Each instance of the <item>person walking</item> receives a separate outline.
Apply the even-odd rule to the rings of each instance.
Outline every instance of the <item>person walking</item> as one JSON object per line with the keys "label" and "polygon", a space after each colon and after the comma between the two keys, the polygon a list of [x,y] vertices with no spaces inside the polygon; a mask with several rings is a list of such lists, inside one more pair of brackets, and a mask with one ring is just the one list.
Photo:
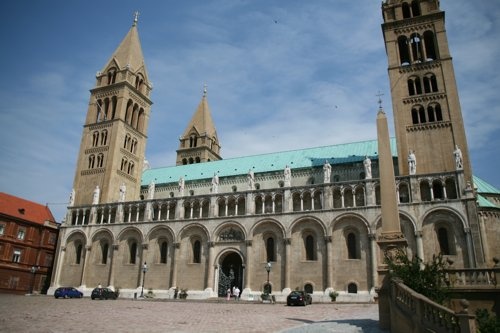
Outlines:
{"label": "person walking", "polygon": [[240,293],[240,289],[238,287],[237,285],[234,291],[234,296],[236,301],[240,300],[239,299]]}

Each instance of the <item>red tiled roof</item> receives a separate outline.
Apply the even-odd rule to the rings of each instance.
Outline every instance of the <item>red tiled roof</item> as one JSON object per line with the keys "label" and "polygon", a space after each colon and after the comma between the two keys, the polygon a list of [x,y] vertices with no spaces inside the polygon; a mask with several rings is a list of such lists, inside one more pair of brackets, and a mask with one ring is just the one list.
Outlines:
{"label": "red tiled roof", "polygon": [[44,224],[46,220],[50,221],[55,222],[55,219],[50,210],[47,206],[43,205],[30,201],[14,196],[1,192],[0,193],[0,214],[10,216],[16,218],[21,219],[40,224]]}

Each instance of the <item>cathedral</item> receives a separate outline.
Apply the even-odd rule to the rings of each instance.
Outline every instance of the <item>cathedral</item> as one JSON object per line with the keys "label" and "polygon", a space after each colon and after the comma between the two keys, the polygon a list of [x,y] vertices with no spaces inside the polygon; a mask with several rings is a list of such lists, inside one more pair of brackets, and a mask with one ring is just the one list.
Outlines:
{"label": "cathedral", "polygon": [[[205,89],[189,123],[180,137],[176,161],[170,166],[151,169],[145,158],[148,124],[151,116],[152,92],[138,34],[137,17],[123,40],[96,77],[96,84],[91,90],[67,215],[61,227],[50,293],[60,286],[75,286],[87,295],[99,284],[120,291],[120,297],[134,297],[143,292],[158,298],[175,298],[179,290],[186,290],[190,300],[225,296],[228,289],[239,287],[242,300],[258,300],[264,290],[282,301],[294,289],[305,290],[313,295],[313,301],[330,301],[329,292],[336,291],[340,301],[372,301],[380,284],[380,270],[384,263],[384,252],[380,242],[383,237],[383,209],[393,204],[398,227],[405,241],[408,254],[428,261],[441,252],[455,268],[491,267],[499,254],[500,228],[500,191],[473,175],[452,61],[447,41],[444,16],[437,0],[384,0],[381,7],[383,18],[382,30],[386,49],[394,119],[395,139],[379,134],[374,140],[224,159]],[[381,105],[377,122],[386,120]],[[380,150],[381,142],[387,142],[387,154]],[[394,197],[383,195],[392,186]]]}

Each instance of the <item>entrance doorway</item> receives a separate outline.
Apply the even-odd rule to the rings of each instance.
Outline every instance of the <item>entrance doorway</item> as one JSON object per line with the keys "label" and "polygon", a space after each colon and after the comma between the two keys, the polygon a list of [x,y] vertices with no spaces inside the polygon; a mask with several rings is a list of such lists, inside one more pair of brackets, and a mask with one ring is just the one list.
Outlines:
{"label": "entrance doorway", "polygon": [[227,297],[227,290],[237,286],[241,291],[243,290],[242,286],[243,282],[243,269],[242,260],[239,254],[235,252],[231,252],[224,255],[220,259],[219,271],[218,292],[218,297]]}

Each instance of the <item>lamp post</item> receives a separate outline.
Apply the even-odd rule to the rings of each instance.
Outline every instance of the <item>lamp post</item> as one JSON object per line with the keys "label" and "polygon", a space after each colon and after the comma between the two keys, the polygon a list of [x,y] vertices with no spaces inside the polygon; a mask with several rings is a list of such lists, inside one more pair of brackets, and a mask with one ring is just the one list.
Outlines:
{"label": "lamp post", "polygon": [[271,262],[268,262],[266,266],[265,267],[265,268],[267,272],[267,280],[266,289],[265,291],[269,294],[270,294],[270,290],[269,277],[271,269]]}
{"label": "lamp post", "polygon": [[143,291],[144,289],[145,275],[148,269],[146,262],[145,261],[142,267],[143,276],[141,292],[140,296],[141,298],[144,297]]}
{"label": "lamp post", "polygon": [[32,266],[30,270],[31,274],[32,274],[30,286],[30,294],[33,294],[34,284],[36,272],[41,268],[38,266]]}

